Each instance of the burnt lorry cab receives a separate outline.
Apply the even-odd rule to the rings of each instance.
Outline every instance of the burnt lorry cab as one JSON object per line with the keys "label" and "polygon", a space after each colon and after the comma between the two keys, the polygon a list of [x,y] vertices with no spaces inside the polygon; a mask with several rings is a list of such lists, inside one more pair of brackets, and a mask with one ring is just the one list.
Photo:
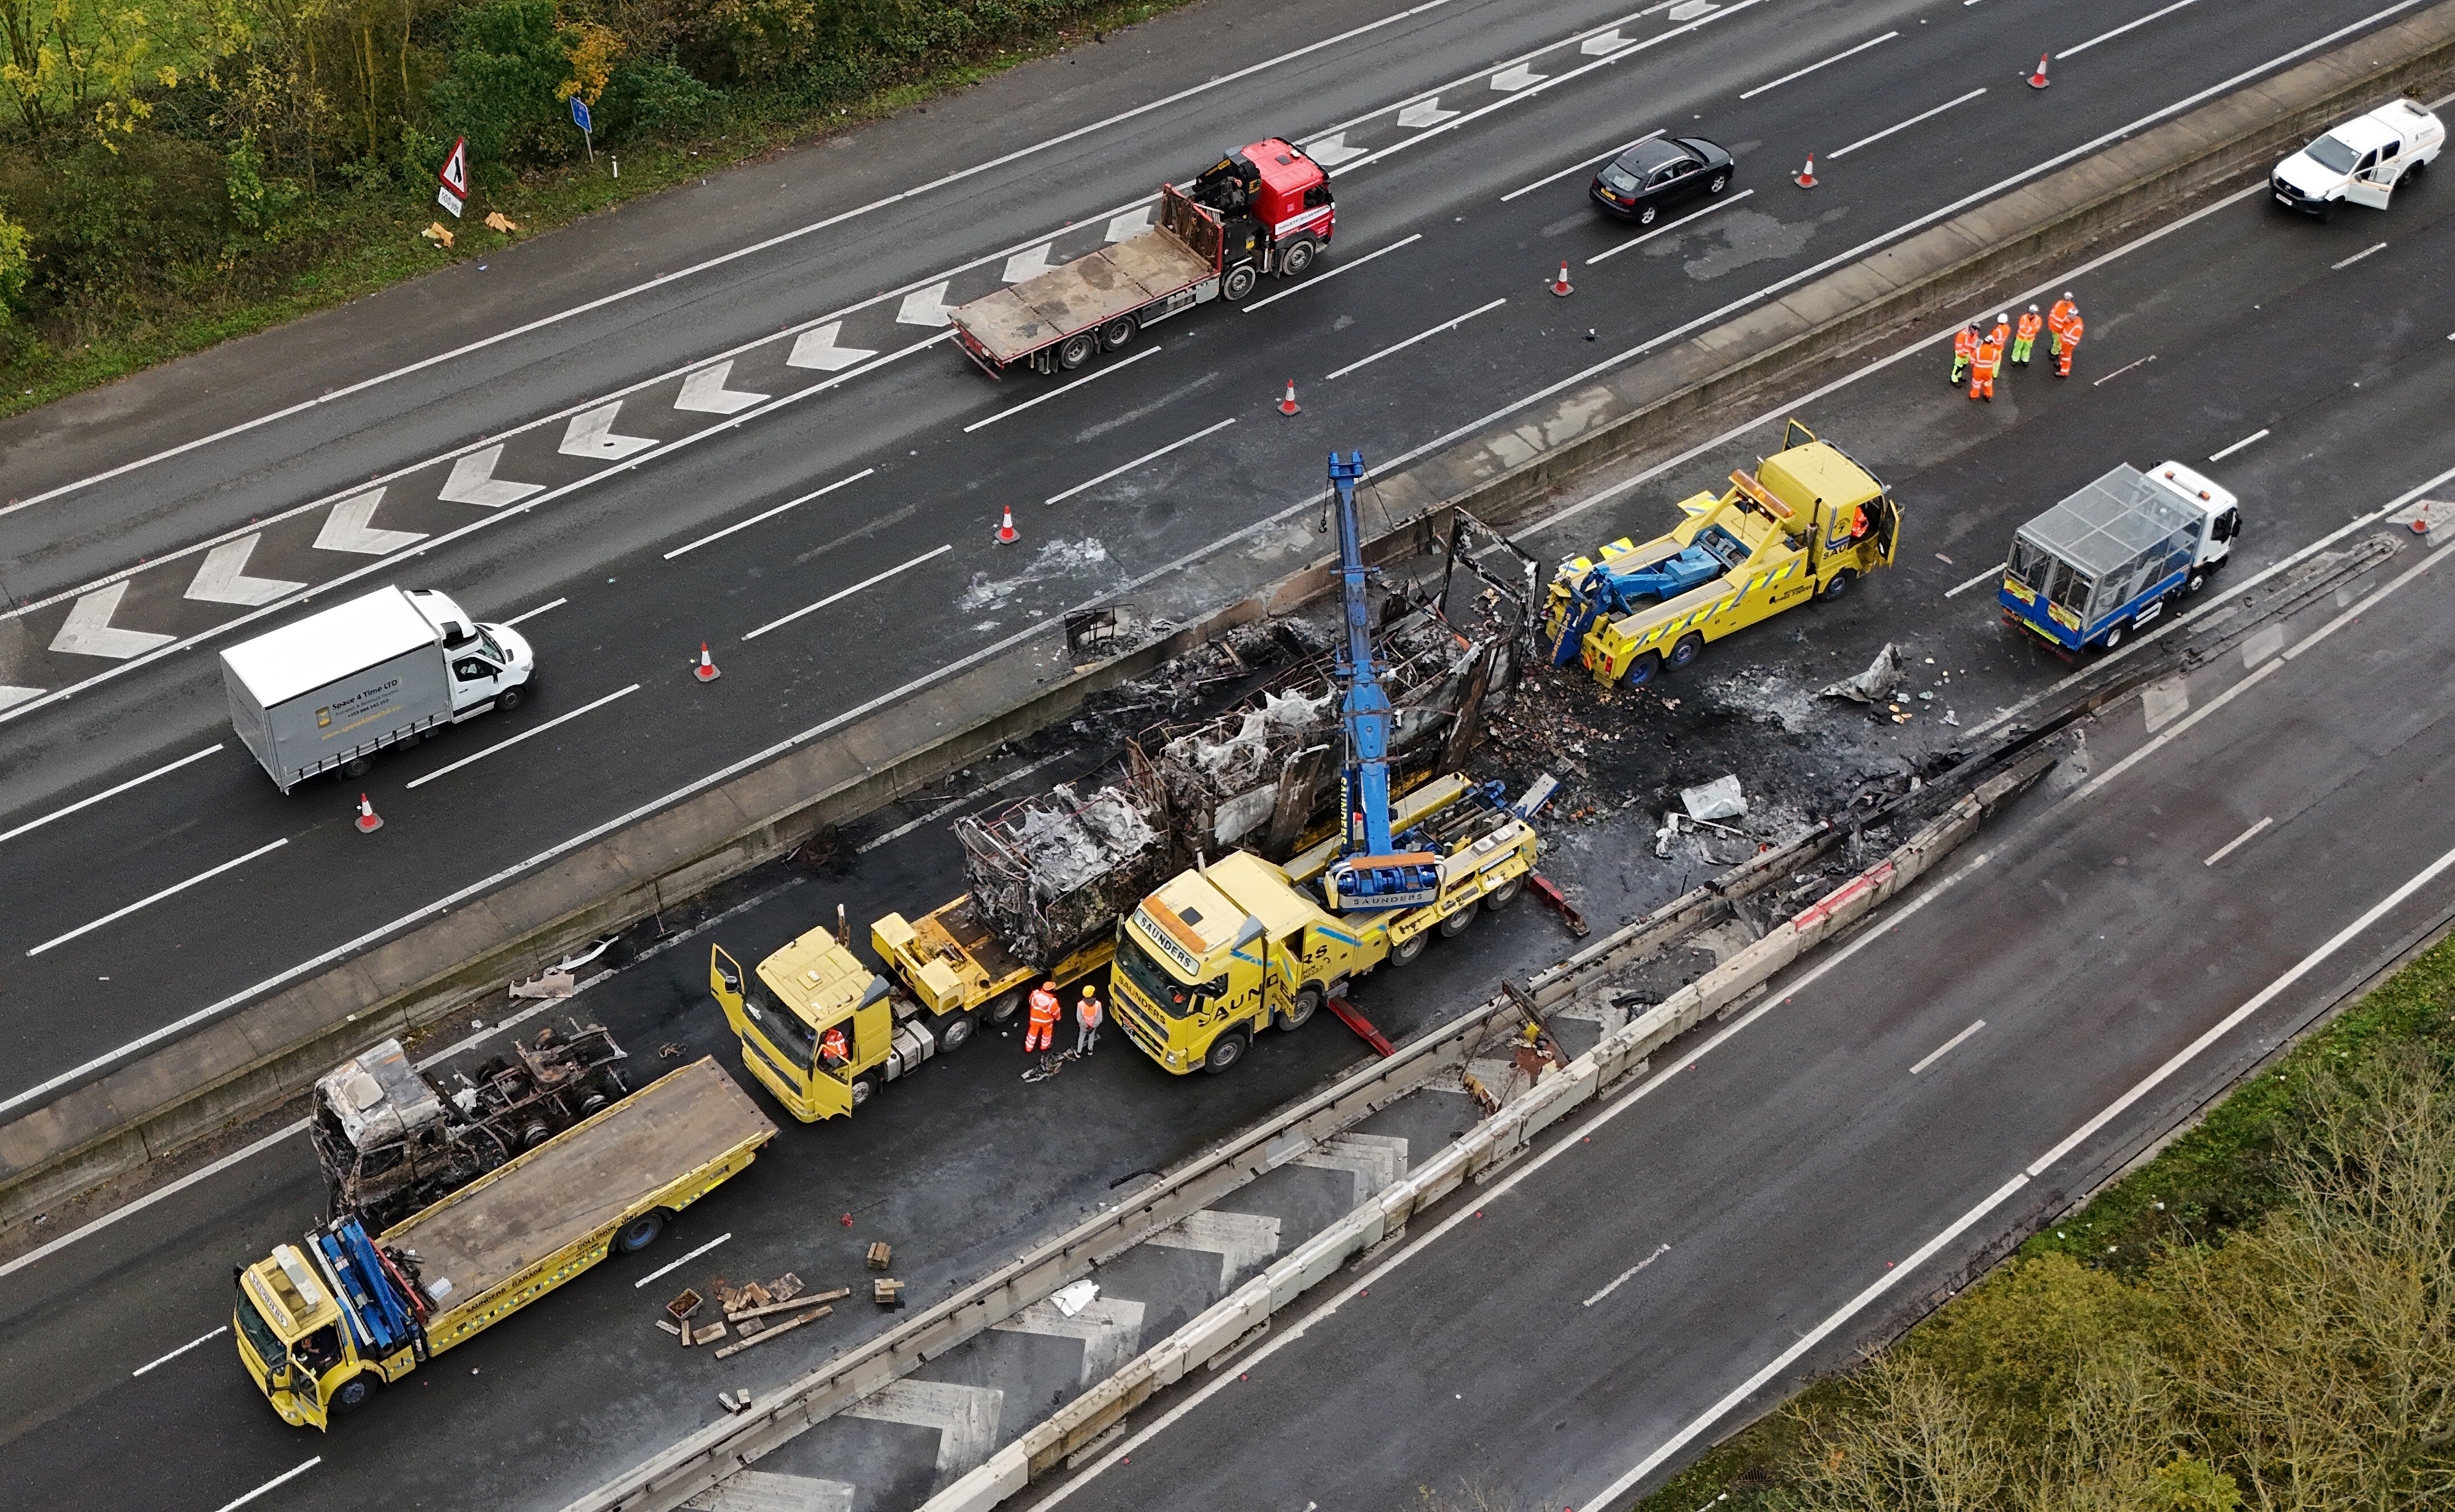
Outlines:
{"label": "burnt lorry cab", "polygon": [[1233,301],[1248,296],[1264,272],[1293,277],[1307,273],[1334,234],[1334,197],[1325,171],[1299,149],[1281,139],[1267,139],[1229,153],[1195,179],[1187,197],[1218,213],[1223,230],[1222,297]]}

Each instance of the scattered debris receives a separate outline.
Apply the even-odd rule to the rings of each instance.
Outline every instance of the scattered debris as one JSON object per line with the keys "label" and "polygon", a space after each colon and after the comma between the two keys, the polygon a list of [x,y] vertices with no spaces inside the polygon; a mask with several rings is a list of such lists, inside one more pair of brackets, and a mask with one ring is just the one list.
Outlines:
{"label": "scattered debris", "polygon": [[1527,879],[1528,887],[1534,896],[1558,912],[1575,936],[1584,938],[1590,931],[1590,926],[1580,911],[1571,905],[1558,886],[1538,872],[1530,872]]}
{"label": "scattered debris", "polygon": [[1747,817],[1748,807],[1737,774],[1730,774],[1703,785],[1684,789],[1680,795],[1689,818],[1707,821]]}
{"label": "scattered debris", "polygon": [[872,1300],[882,1307],[894,1308],[903,1304],[902,1296],[905,1283],[890,1277],[881,1277],[872,1282]]}
{"label": "scattered debris", "polygon": [[889,1268],[893,1249],[886,1241],[875,1241],[869,1246],[866,1256],[866,1265],[873,1270],[883,1271]]}
{"label": "scattered debris", "polygon": [[686,1289],[665,1305],[665,1312],[677,1321],[685,1321],[697,1313],[704,1299],[695,1290]]}
{"label": "scattered debris", "polygon": [[569,971],[550,971],[532,981],[512,984],[508,995],[514,999],[558,999],[570,997],[576,989],[576,977]]}
{"label": "scattered debris", "polygon": [[419,235],[442,248],[449,249],[454,245],[454,234],[436,220]]}
{"label": "scattered debris", "polygon": [[1843,698],[1869,705],[1888,697],[1903,674],[1902,659],[1895,644],[1887,642],[1865,671],[1854,678],[1829,685],[1821,690],[1822,696]]}
{"label": "scattered debris", "polygon": [[658,1053],[659,1057],[668,1059],[679,1058],[687,1053],[685,1047],[678,1042],[666,1042],[659,1047]]}
{"label": "scattered debris", "polygon": [[682,1331],[681,1325],[669,1319],[659,1318],[656,1321],[656,1326],[670,1335],[679,1337]]}
{"label": "scattered debris", "polygon": [[483,222],[490,228],[499,233],[511,233],[518,230],[518,225],[497,210],[490,212]]}
{"label": "scattered debris", "polygon": [[726,1359],[831,1314],[832,1306],[820,1305],[787,1320],[763,1327],[755,1333],[745,1329],[738,1341],[716,1351],[715,1359]]}

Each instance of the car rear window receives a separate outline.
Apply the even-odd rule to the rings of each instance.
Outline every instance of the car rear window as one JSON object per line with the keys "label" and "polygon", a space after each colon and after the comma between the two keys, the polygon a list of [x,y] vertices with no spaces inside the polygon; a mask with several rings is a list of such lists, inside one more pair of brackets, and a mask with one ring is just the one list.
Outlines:
{"label": "car rear window", "polygon": [[2335,173],[2346,174],[2351,172],[2360,155],[2350,147],[2331,134],[2321,137],[2304,149],[2308,155],[2324,167]]}
{"label": "car rear window", "polygon": [[1639,180],[1620,165],[1615,163],[1606,167],[1599,176],[1608,187],[1623,192],[1633,192],[1639,186]]}

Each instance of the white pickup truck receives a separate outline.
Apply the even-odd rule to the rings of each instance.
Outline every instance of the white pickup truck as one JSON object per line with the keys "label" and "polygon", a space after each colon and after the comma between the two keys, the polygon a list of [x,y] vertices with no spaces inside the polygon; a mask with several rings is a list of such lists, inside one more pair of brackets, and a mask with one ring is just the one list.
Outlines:
{"label": "white pickup truck", "polygon": [[2395,187],[2408,179],[2417,179],[2444,147],[2446,132],[2437,116],[2417,101],[2401,98],[2343,123],[2276,165],[2269,185],[2278,204],[2324,219],[2339,200],[2384,210]]}

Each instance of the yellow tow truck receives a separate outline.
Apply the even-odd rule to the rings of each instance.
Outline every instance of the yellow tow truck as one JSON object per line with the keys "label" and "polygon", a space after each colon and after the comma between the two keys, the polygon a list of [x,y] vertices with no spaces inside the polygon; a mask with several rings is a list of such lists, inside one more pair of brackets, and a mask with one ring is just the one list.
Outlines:
{"label": "yellow tow truck", "polygon": [[[746,978],[738,961],[720,946],[711,946],[710,990],[742,1046],[742,1064],[798,1120],[807,1123],[845,1115],[867,1104],[884,1082],[900,1078],[939,1053],[960,1049],[973,1037],[977,1022],[967,1011],[933,1012],[895,990],[891,982],[863,964],[837,930],[822,927],[799,937],[760,962],[754,978]],[[827,1050],[830,1031],[842,1032],[844,1052],[839,1058]]]}
{"label": "yellow tow truck", "polygon": [[1783,450],[1761,460],[1755,474],[1736,469],[1724,494],[1699,493],[1678,503],[1685,518],[1667,534],[1639,545],[1625,538],[1562,563],[1550,586],[1541,641],[1554,666],[1579,661],[1599,683],[1641,684],[1693,664],[1708,643],[1811,600],[1839,600],[1858,578],[1896,560],[1901,511],[1878,479],[1841,450],[1794,420],[1786,427]]}

